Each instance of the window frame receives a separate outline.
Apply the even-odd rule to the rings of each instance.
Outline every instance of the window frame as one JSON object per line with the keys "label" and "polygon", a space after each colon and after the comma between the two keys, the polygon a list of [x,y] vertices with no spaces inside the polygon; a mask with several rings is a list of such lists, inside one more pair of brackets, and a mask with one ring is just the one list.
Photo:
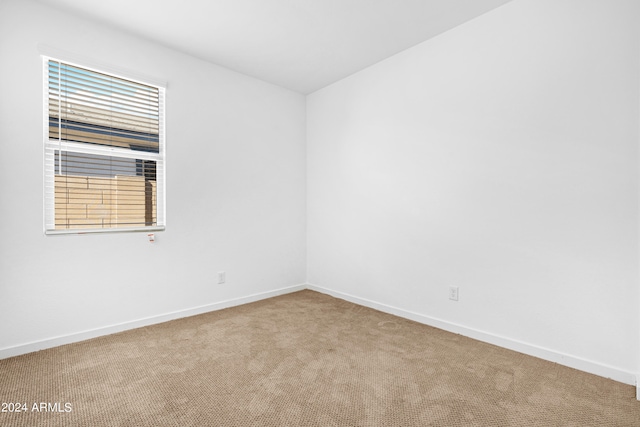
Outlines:
{"label": "window frame", "polygon": [[[71,235],[95,233],[151,232],[162,231],[166,230],[166,115],[165,111],[166,101],[166,86],[140,79],[119,71],[115,72],[104,66],[99,68],[42,54],[43,65],[43,84],[42,89],[43,99],[43,226],[45,235]],[[54,61],[60,63],[144,85],[158,89],[158,153],[134,150],[118,147],[80,142],[67,141],[49,138],[49,61]],[[63,152],[154,161],[156,165],[156,224],[149,226],[55,229],[55,152]]]}

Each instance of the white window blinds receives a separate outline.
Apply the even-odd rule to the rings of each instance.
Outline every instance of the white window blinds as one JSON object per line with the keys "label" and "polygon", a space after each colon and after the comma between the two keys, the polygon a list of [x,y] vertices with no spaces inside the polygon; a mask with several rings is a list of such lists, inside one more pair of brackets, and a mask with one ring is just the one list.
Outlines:
{"label": "white window blinds", "polygon": [[45,230],[48,234],[59,233],[163,229],[165,224],[164,215],[164,88],[144,84],[51,59],[45,58],[45,199]]}

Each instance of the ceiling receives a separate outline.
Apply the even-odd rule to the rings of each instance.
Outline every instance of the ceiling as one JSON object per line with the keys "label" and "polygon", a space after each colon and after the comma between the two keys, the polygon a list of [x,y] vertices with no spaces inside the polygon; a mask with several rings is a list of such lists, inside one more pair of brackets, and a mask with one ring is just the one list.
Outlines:
{"label": "ceiling", "polygon": [[504,4],[511,0],[179,0],[38,0],[42,3],[98,21],[143,37],[202,59],[257,78],[304,94],[308,94]]}

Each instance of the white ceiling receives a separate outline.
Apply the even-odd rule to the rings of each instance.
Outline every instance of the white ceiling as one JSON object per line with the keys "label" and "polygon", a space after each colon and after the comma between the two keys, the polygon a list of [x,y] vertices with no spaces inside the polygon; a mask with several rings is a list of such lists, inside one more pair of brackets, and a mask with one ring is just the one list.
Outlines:
{"label": "white ceiling", "polygon": [[43,3],[105,23],[219,65],[304,94],[310,93],[478,16],[511,0],[156,0],[38,0]]}

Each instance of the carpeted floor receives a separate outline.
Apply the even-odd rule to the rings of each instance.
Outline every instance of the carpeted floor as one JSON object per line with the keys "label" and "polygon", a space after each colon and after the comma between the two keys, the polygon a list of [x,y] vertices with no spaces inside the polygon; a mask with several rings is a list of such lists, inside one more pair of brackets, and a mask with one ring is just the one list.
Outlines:
{"label": "carpeted floor", "polygon": [[0,426],[441,426],[640,426],[640,402],[635,400],[635,388],[389,315],[311,291],[303,291],[258,302],[76,343],[0,361],[0,400],[7,411],[9,402],[19,402],[24,412],[0,412]]}

